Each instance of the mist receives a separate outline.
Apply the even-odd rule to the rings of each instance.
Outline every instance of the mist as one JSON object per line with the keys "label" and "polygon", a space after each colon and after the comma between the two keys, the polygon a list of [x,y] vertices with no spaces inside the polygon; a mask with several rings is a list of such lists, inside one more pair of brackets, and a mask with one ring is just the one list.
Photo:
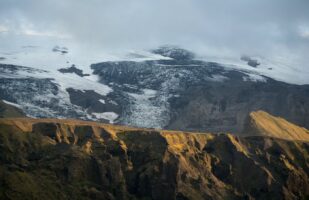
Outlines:
{"label": "mist", "polygon": [[151,49],[161,45],[168,44],[176,45],[193,51],[203,57],[232,57],[239,58],[242,54],[257,56],[262,56],[272,59],[279,59],[307,72],[308,67],[309,37],[309,1],[305,0],[292,1],[288,0],[254,0],[250,1],[244,0],[227,1],[219,0],[214,1],[208,0],[158,0],[154,1],[146,0],[141,1],[137,0],[118,1],[112,0],[65,0],[0,0],[0,40],[2,53],[5,49],[13,49],[23,45],[35,45],[40,46],[66,45],[70,49],[76,49],[88,56],[87,52],[100,52],[104,53]]}

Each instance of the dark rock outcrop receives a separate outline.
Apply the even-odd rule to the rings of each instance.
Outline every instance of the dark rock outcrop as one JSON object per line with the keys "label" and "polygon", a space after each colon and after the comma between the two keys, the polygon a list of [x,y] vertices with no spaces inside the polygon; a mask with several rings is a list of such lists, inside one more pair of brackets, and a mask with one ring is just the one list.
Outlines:
{"label": "dark rock outcrop", "polygon": [[255,68],[261,64],[257,61],[259,60],[253,59],[251,57],[244,55],[239,58],[243,61],[247,62],[248,65]]}
{"label": "dark rock outcrop", "polygon": [[68,48],[66,47],[61,47],[57,45],[51,50],[54,52],[59,52],[63,55],[68,53]]}
{"label": "dark rock outcrop", "polygon": [[70,66],[72,67],[58,69],[59,72],[64,73],[74,73],[79,76],[83,77],[85,76],[89,76],[89,74],[85,74],[84,75],[83,70],[76,68],[75,65]]}

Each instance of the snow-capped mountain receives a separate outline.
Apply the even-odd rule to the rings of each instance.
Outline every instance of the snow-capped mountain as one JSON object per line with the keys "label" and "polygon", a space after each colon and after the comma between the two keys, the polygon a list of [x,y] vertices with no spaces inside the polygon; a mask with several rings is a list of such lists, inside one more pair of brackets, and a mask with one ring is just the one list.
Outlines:
{"label": "snow-capped mountain", "polygon": [[[184,130],[239,131],[243,128],[247,114],[252,111],[262,109],[276,115],[280,115],[297,124],[309,128],[309,85],[296,85],[307,81],[306,80],[282,82],[282,78],[277,78],[279,71],[288,72],[281,69],[279,65],[271,64],[260,58],[245,56],[241,57],[239,64],[225,64],[197,59],[192,52],[171,46],[165,46],[148,52],[134,52],[128,55],[125,60],[107,61],[93,64],[86,70],[74,65],[56,70],[25,67],[16,65],[0,64],[0,98],[4,100],[18,105],[29,116],[38,117],[76,118],[101,121],[142,127],[180,129]],[[56,49],[64,49],[60,47]]]}

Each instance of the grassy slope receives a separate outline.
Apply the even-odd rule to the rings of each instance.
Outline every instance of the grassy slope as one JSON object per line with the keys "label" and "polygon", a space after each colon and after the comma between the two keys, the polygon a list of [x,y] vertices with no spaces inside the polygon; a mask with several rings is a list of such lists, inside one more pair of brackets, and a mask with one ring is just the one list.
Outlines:
{"label": "grassy slope", "polygon": [[247,122],[247,123],[244,130],[241,135],[244,136],[251,136],[255,135],[271,137],[283,139],[287,140],[300,141],[305,141],[309,142],[309,132],[306,128],[300,127],[294,124],[293,124],[282,118],[273,116],[266,112],[262,111],[251,112]]}
{"label": "grassy slope", "polygon": [[11,105],[9,105],[5,103],[1,100],[0,101],[0,118],[13,117],[25,117],[25,115],[22,110],[18,108]]}

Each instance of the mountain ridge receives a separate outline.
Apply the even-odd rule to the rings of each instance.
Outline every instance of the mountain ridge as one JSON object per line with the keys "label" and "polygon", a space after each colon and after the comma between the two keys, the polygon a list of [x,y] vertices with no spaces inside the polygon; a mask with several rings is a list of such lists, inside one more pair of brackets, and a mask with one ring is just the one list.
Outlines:
{"label": "mountain ridge", "polygon": [[9,118],[11,119],[0,119],[0,152],[0,199],[111,199],[151,199],[158,200],[241,199],[306,199],[309,195],[309,163],[308,142],[286,140],[261,136],[242,137],[228,134],[194,133],[127,127],[75,120]]}
{"label": "mountain ridge", "polygon": [[[274,116],[262,110],[252,112],[248,115],[246,125],[244,129],[240,132],[230,133],[241,137],[250,137],[255,136],[268,137],[286,140],[309,142],[309,130],[303,127],[298,126],[288,121],[283,118]],[[119,125],[115,125],[111,124],[98,122],[94,121],[89,121],[74,119],[66,119],[44,118],[39,119],[31,118],[27,118],[23,117],[7,117],[0,119],[0,123],[16,127],[25,132],[32,132],[33,125],[37,123],[47,123],[64,124],[70,126],[82,125],[83,126],[91,126],[100,128],[115,129],[116,131],[127,130],[134,131],[132,130],[141,131],[156,131],[160,133],[167,133],[172,132],[176,133],[199,134],[209,134],[212,132],[203,132],[185,131],[162,129],[152,129],[139,127]],[[225,134],[223,132],[216,134]]]}

